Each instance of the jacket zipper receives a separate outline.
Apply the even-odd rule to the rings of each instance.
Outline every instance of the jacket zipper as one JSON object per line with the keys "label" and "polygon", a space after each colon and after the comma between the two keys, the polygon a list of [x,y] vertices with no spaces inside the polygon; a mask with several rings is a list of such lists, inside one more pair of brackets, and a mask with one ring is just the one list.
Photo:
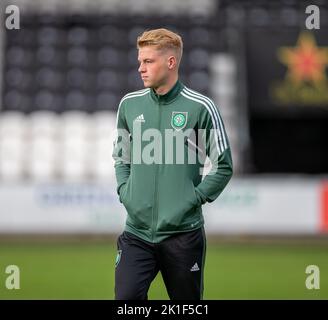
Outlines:
{"label": "jacket zipper", "polygon": [[[158,203],[159,199],[158,192],[158,178],[159,164],[155,164],[155,185],[154,198],[155,202],[154,207],[154,212],[152,222],[153,222],[152,231],[152,242],[154,242],[155,238],[156,230],[158,219]],[[161,114],[162,112],[161,107],[161,103],[160,100],[158,104],[159,108],[158,126],[158,130],[160,130],[161,120]]]}

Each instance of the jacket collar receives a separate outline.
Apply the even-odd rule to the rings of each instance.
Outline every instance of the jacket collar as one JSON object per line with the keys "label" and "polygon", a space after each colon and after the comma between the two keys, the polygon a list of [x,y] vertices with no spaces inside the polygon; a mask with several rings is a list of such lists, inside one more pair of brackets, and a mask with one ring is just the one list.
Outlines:
{"label": "jacket collar", "polygon": [[175,84],[166,94],[162,95],[157,94],[154,89],[151,89],[150,91],[152,99],[158,103],[168,104],[169,103],[176,98],[182,89],[183,89],[184,85],[178,80]]}

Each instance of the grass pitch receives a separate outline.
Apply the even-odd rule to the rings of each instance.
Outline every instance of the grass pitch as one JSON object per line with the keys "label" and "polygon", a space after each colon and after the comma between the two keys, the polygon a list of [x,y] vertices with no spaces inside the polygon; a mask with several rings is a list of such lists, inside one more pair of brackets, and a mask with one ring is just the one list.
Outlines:
{"label": "grass pitch", "polygon": [[[250,243],[238,244],[208,243],[205,267],[205,284],[204,299],[328,299],[328,246],[320,244],[297,245],[293,244],[255,244]],[[116,246],[114,242],[44,243],[18,243],[1,241],[0,246],[0,299],[114,299],[114,271],[116,252]],[[310,276],[305,272],[307,265],[317,265],[320,270],[320,289],[307,289],[305,285],[306,277]],[[6,288],[6,280],[9,275],[5,272],[7,265],[17,265],[20,270],[20,289],[10,290]],[[169,299],[159,273],[149,290],[149,299]]]}

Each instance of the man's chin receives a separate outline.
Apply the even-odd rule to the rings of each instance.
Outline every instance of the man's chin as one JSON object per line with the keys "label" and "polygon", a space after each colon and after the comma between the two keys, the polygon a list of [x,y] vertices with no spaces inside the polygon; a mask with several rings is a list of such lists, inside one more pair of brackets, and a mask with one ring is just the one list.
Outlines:
{"label": "man's chin", "polygon": [[144,87],[147,88],[151,88],[152,86],[150,82],[146,80],[143,80]]}

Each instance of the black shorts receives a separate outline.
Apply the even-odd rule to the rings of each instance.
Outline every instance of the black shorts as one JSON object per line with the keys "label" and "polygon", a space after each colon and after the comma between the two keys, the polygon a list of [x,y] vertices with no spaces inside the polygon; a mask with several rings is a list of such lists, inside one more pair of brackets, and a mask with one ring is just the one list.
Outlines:
{"label": "black shorts", "polygon": [[175,234],[161,242],[154,244],[143,240],[131,233],[125,231],[118,237],[117,244],[118,253],[116,261],[115,278],[115,300],[146,300],[149,286],[160,270],[169,296],[171,300],[200,300],[203,296],[203,276],[206,248],[206,241],[204,229],[203,227],[193,231]]}

